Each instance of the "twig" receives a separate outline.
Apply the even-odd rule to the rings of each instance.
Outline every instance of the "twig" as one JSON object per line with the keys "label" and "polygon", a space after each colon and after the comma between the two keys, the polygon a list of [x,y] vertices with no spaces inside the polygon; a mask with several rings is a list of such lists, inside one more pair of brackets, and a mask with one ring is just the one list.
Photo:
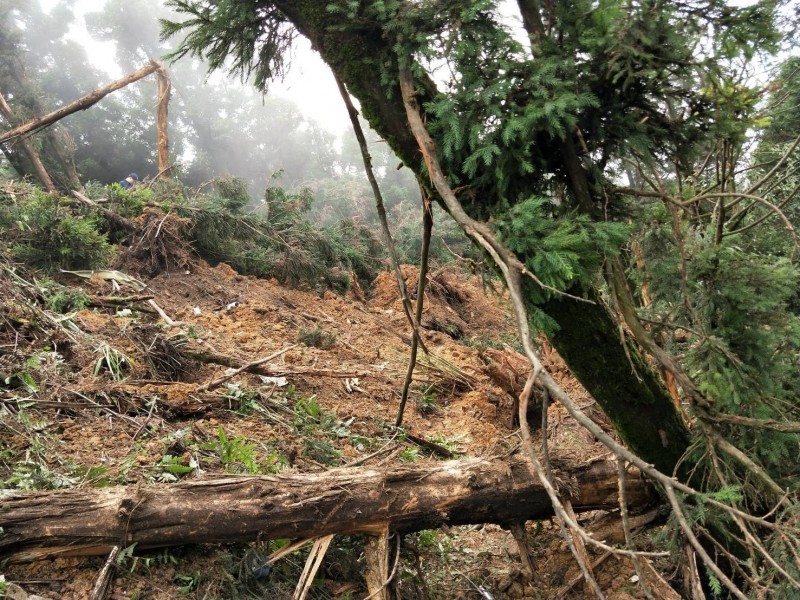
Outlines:
{"label": "twig", "polygon": [[640,321],[631,301],[630,292],[625,281],[624,270],[618,258],[613,258],[606,262],[607,277],[612,295],[617,302],[618,309],[636,341],[655,358],[664,369],[670,372],[682,389],[683,393],[690,398],[692,402],[705,408],[710,408],[710,403],[700,392],[694,383],[683,370],[678,363],[655,342]]}
{"label": "twig", "polygon": [[[424,293],[427,276],[429,252],[433,221],[430,204],[423,192],[423,233],[419,274],[418,275],[418,287],[415,317],[417,323],[421,322],[424,303]],[[401,426],[416,363],[419,335],[413,337],[407,372],[402,389],[401,398],[395,422],[395,427]]]}
{"label": "twig", "polygon": [[[710,193],[698,198],[716,198],[723,199],[726,197],[734,196],[740,198],[746,198],[758,203],[762,204],[769,208],[772,212],[780,217],[793,240],[793,244],[795,251],[800,245],[800,240],[791,221],[783,211],[779,207],[760,196],[746,193],[736,192],[718,192],[716,193]],[[724,235],[733,235],[732,231]]]}
{"label": "twig", "polygon": [[[618,472],[618,490],[620,510],[620,515],[627,548],[633,549],[634,547],[628,513],[628,507],[625,481],[626,469],[624,460],[617,458]],[[651,591],[645,579],[642,564],[642,559],[637,556],[632,556],[631,561],[633,565],[637,576],[639,580],[639,584],[648,600],[655,600]]]}
{"label": "twig", "polygon": [[305,600],[309,589],[334,536],[335,535],[331,534],[317,539],[314,544],[310,553],[294,594],[293,600]]}
{"label": "twig", "polygon": [[389,441],[385,444],[380,449],[365,456],[345,464],[341,467],[350,467],[357,466],[365,462],[390,450],[391,450],[390,446],[393,442],[395,438],[399,435],[399,428]]}
{"label": "twig", "polygon": [[151,404],[150,409],[147,416],[141,426],[134,434],[132,440],[135,441],[144,429],[148,423],[155,409],[157,402],[155,397],[151,399]]}
{"label": "twig", "polygon": [[266,567],[273,564],[285,556],[295,551],[311,542],[315,538],[304,538],[302,539],[296,540],[272,553],[264,562],[262,566]]}
{"label": "twig", "polygon": [[419,325],[412,312],[403,275],[400,269],[399,259],[394,241],[389,227],[381,192],[374,174],[366,140],[358,119],[358,113],[351,101],[345,86],[338,76],[334,74],[337,85],[347,109],[354,132],[358,141],[368,180],[371,186],[376,203],[376,207],[387,244],[397,280],[403,307],[407,318],[412,327],[413,335],[424,352],[428,353],[427,348],[420,336]]}
{"label": "twig", "polygon": [[109,555],[96,581],[91,593],[90,600],[103,600],[106,596],[115,565],[115,561],[120,549],[119,546],[114,546]]}
{"label": "twig", "polygon": [[90,405],[109,415],[126,421],[138,428],[140,423],[130,417],[117,412],[106,406],[101,405],[87,396],[75,390],[64,387],[63,389],[85,400],[90,403]]}
{"label": "twig", "polygon": [[321,369],[310,367],[295,367],[290,369],[265,366],[250,367],[249,371],[253,373],[270,377],[281,377],[292,376],[325,377],[343,379],[347,379],[371,376],[377,375],[374,371],[366,370],[358,370],[340,371],[329,369]]}
{"label": "twig", "polygon": [[[584,578],[583,574],[579,573],[568,582],[556,593],[555,598],[558,600],[565,598]],[[592,569],[595,569],[605,562],[609,558],[615,554],[613,552],[607,551],[600,556],[591,563]]]}
{"label": "twig", "polygon": [[665,486],[664,490],[669,502],[673,509],[673,513],[680,524],[682,530],[687,539],[696,552],[702,559],[704,563],[714,574],[728,589],[732,594],[741,600],[747,600],[747,597],[738,587],[719,567],[714,560],[710,557],[694,534],[691,527],[686,520],[685,516],[672,486]]}
{"label": "twig", "polygon": [[733,458],[745,467],[759,479],[763,482],[766,487],[780,500],[785,503],[786,508],[790,507],[793,504],[787,500],[785,496],[786,491],[781,488],[769,475],[766,471],[740,450],[734,446],[715,432],[708,431],[707,433],[718,448]]}
{"label": "twig", "polygon": [[247,364],[229,373],[200,386],[196,390],[196,392],[204,392],[209,391],[215,388],[239,374],[265,363],[278,357],[297,346],[299,344],[293,344],[275,353]]}
{"label": "twig", "polygon": [[418,446],[425,448],[444,458],[452,458],[453,454],[450,450],[443,446],[406,432],[404,434],[407,439]]}
{"label": "twig", "polygon": [[170,318],[153,299],[146,301],[159,315],[168,325],[172,327],[177,326],[183,324],[182,322],[175,321]]}
{"label": "twig", "polygon": [[756,191],[776,173],[789,158],[794,150],[800,143],[800,135],[799,135],[781,157],[769,172],[764,175],[761,179],[756,182],[747,189],[746,194],[752,194]]}

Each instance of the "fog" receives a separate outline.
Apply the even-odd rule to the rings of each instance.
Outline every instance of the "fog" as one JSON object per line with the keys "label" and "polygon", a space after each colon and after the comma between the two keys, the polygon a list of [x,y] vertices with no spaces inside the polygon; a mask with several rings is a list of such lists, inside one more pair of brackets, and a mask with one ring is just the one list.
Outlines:
{"label": "fog", "polygon": [[[170,151],[182,181],[195,187],[215,177],[237,176],[245,180],[255,202],[262,197],[266,186],[277,185],[290,189],[309,186],[320,200],[331,201],[331,195],[362,195],[362,183],[342,185],[336,178],[347,177],[363,180],[363,168],[344,105],[331,73],[305,40],[299,37],[289,56],[289,67],[285,79],[272,82],[266,95],[257,92],[251,84],[218,72],[209,76],[207,66],[190,57],[167,65],[173,89],[170,105]],[[19,3],[0,2],[0,37],[10,59],[0,66],[0,90],[20,115],[40,114],[71,101],[168,53],[175,42],[160,42],[158,18],[173,17],[159,0],[140,0],[135,3],[119,0],[31,0]],[[154,75],[111,94],[89,110],[64,118],[59,129],[74,143],[74,163],[81,181],[114,182],[135,171],[142,179],[156,175],[156,83]],[[387,196],[392,204],[419,195],[409,172],[393,173],[397,161],[386,146],[371,132],[372,154],[380,174],[389,178]],[[368,194],[364,180],[363,193]]]}

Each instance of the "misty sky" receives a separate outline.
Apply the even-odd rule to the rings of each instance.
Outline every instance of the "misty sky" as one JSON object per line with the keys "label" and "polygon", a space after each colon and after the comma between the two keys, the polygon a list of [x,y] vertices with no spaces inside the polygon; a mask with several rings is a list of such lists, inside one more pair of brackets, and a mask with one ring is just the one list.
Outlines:
{"label": "misty sky", "polygon": [[[291,54],[291,65],[283,81],[275,81],[270,84],[269,95],[280,96],[291,99],[305,115],[338,136],[346,129],[350,129],[350,121],[334,79],[329,69],[304,37],[298,36]],[[104,0],[76,0],[74,4],[77,24],[72,31],[71,37],[85,45],[94,64],[108,72],[110,80],[124,75],[114,61],[114,42],[97,42],[90,37],[85,28],[83,20],[84,13],[98,10]],[[508,25],[522,34],[521,22],[516,4],[513,0],[506,0],[501,3],[501,11]],[[42,7],[47,11],[55,4],[57,0],[40,0]]]}
{"label": "misty sky", "polygon": [[[316,52],[312,50],[309,42],[304,37],[298,37],[292,52],[291,66],[284,81],[276,81],[270,84],[269,94],[289,98],[300,108],[301,112],[338,136],[345,129],[350,127],[349,119],[331,72]],[[71,32],[70,37],[86,46],[90,58],[95,65],[109,73],[109,80],[125,75],[115,62],[114,42],[99,42],[91,38],[86,30],[83,18],[84,13],[99,10],[101,2],[97,0],[76,0],[75,5],[76,24]],[[48,11],[56,4],[56,0],[39,0],[43,9]]]}

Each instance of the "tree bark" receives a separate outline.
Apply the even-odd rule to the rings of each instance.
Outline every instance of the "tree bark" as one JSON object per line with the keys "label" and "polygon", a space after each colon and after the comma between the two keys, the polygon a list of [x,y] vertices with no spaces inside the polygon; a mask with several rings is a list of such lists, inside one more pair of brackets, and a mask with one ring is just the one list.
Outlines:
{"label": "tree bark", "polygon": [[[594,290],[570,289],[570,293],[588,296],[597,303],[591,304],[565,298],[557,298],[540,307],[558,324],[559,330],[550,341],[582,384],[597,401],[623,439],[636,454],[665,472],[671,472],[688,446],[689,434],[668,392],[641,353],[633,346],[625,346],[614,318]],[[362,114],[420,180],[423,184],[428,180],[417,145],[406,119],[399,86],[390,91],[378,83],[385,79],[385,70],[396,69],[397,59],[388,40],[377,24],[360,23],[358,28],[342,28],[338,16],[326,10],[327,3],[316,0],[275,0],[274,3],[311,43],[360,103]],[[415,81],[418,104],[423,107],[435,95],[435,85],[429,81]],[[492,211],[490,205],[468,200],[461,203],[472,218],[482,220]],[[474,198],[492,197],[490,193],[471,187]],[[556,144],[553,149],[554,161],[562,153]],[[429,120],[435,122],[435,115],[430,115]]]}
{"label": "tree bark", "polygon": [[15,128],[0,135],[0,144],[16,137],[44,128],[71,114],[80,110],[85,110],[98,102],[107,95],[156,71],[161,67],[152,60],[150,64],[104,87],[93,91],[79,99],[72,102],[61,108],[46,115]]}
{"label": "tree bark", "polygon": [[[107,554],[114,546],[148,548],[197,543],[247,542],[259,539],[302,538],[351,533],[383,534],[387,528],[404,533],[447,525],[497,523],[509,526],[527,519],[542,519],[552,515],[552,504],[528,461],[509,462],[471,458],[425,466],[411,466],[380,470],[361,467],[342,468],[320,473],[282,474],[267,476],[239,476],[166,485],[51,491],[4,497],[0,514],[0,555],[19,561],[61,556]],[[617,462],[600,459],[588,465],[569,465],[555,473],[577,512],[617,507]],[[626,477],[628,504],[640,506],[655,499],[652,489],[637,472]]]}

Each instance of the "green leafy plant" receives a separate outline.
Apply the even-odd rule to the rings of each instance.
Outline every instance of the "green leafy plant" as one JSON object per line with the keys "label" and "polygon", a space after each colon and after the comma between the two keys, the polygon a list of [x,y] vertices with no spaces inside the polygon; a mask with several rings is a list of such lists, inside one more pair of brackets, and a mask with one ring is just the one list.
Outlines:
{"label": "green leafy plant", "polygon": [[237,384],[228,384],[225,388],[225,395],[229,400],[229,406],[239,414],[244,415],[250,414],[259,408],[259,393],[254,390],[243,389]]}
{"label": "green leafy plant", "polygon": [[435,414],[439,408],[438,398],[436,396],[429,394],[423,394],[417,401],[417,409],[420,414],[424,416]]}
{"label": "green leafy plant", "polygon": [[337,465],[341,460],[343,455],[341,451],[336,448],[327,440],[306,438],[303,443],[302,454],[307,457],[323,465]]}
{"label": "green leafy plant", "polygon": [[267,473],[276,474],[289,467],[289,460],[284,454],[277,450],[272,450],[268,455],[266,459],[264,468]]}
{"label": "green leafy plant", "polygon": [[256,444],[249,442],[242,436],[237,436],[229,439],[221,425],[217,431],[217,440],[208,445],[209,448],[215,450],[226,472],[235,473],[247,472],[246,473],[256,474],[261,472],[261,468],[258,463],[256,455],[257,449]]}
{"label": "green leafy plant", "polygon": [[198,587],[201,577],[199,572],[194,572],[190,574],[176,574],[174,579],[179,585],[178,590],[181,595],[188,595]]}
{"label": "green leafy plant", "polygon": [[83,289],[67,287],[45,277],[37,281],[36,284],[43,298],[47,308],[55,312],[63,314],[84,309],[89,305],[91,300],[89,296]]}
{"label": "green leafy plant", "polygon": [[52,490],[72,487],[77,483],[77,479],[50,469],[42,460],[34,460],[29,453],[24,460],[14,464],[11,476],[4,481],[4,486],[24,491],[45,490]]}
{"label": "green leafy plant", "polygon": [[156,480],[163,482],[173,482],[178,480],[180,476],[190,473],[196,469],[190,465],[184,464],[182,457],[165,454],[153,468],[157,471]]}
{"label": "green leafy plant", "polygon": [[103,341],[98,347],[95,352],[99,355],[95,362],[93,373],[96,376],[105,371],[109,372],[112,378],[117,382],[125,378],[125,370],[130,368],[134,364],[133,360],[122,352]]}
{"label": "green leafy plant", "polygon": [[398,456],[401,461],[409,463],[414,463],[418,459],[420,452],[418,447],[412,446],[404,448]]}
{"label": "green leafy plant", "polygon": [[437,436],[431,439],[431,441],[444,447],[452,453],[457,453],[461,452],[462,444],[468,442],[469,440],[465,434],[461,434],[450,437],[442,436]]}

